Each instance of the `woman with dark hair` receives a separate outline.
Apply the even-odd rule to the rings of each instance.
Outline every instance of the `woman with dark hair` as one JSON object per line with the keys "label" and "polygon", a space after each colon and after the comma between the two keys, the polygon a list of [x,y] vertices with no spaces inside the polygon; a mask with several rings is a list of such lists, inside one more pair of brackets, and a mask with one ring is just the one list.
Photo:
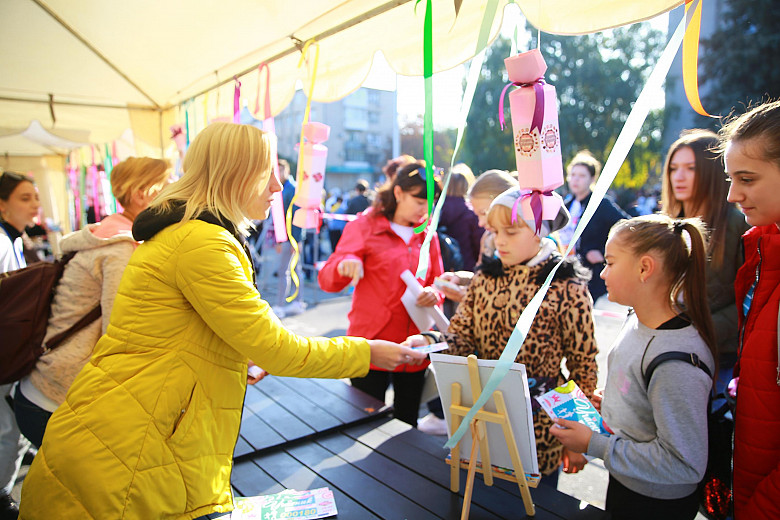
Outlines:
{"label": "woman with dark hair", "polygon": [[[395,178],[378,192],[372,207],[346,226],[336,249],[319,274],[320,287],[327,292],[339,292],[352,282],[356,283],[349,319],[348,335],[400,342],[419,331],[400,300],[407,287],[399,276],[406,270],[415,272],[419,263],[420,250],[428,230],[416,234],[413,227],[424,221],[427,214],[426,177],[433,174],[422,161],[401,166]],[[416,427],[427,360],[421,364],[409,363],[398,366],[393,372],[373,366],[366,377],[352,378],[352,385],[383,401],[389,384],[393,383],[395,417]],[[418,306],[431,307],[441,303],[442,297],[432,285],[435,277],[441,274],[443,269],[438,239],[435,235],[430,244],[430,264],[425,281],[421,281],[425,288],[416,301]]]}
{"label": "woman with dark hair", "polygon": [[[24,257],[22,236],[26,227],[32,224],[40,208],[39,196],[33,180],[28,176],[12,172],[4,172],[0,178],[0,274],[26,267],[26,262]],[[30,444],[20,433],[13,412],[6,401],[12,385],[0,385],[0,518],[14,518],[18,511],[10,496],[23,457]]]}
{"label": "woman with dark hair", "polygon": [[701,217],[711,234],[708,250],[709,260],[706,265],[707,300],[714,325],[718,345],[720,369],[725,372],[719,379],[719,387],[725,386],[730,379],[731,370],[736,360],[738,339],[737,310],[733,286],[737,271],[743,261],[740,245],[740,237],[749,227],[740,212],[726,200],[729,186],[718,150],[718,136],[709,130],[695,129],[682,132],[680,138],[672,144],[668,152],[664,169],[662,185],[662,213],[672,217]]}

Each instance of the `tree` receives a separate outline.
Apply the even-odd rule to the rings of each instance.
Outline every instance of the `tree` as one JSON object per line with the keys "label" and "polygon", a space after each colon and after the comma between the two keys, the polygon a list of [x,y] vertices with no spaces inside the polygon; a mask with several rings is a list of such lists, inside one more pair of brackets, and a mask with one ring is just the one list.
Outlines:
{"label": "tree", "polygon": [[[721,18],[722,22],[709,39],[703,41],[700,56],[701,65],[699,78],[702,85],[706,87],[703,97],[704,109],[713,114],[727,114],[743,105],[759,102],[763,99],[780,97],[780,71],[773,59],[780,54],[780,37],[777,32],[780,25],[780,4],[775,0],[724,0],[725,8]],[[716,121],[709,118],[709,126],[713,126]]]}
{"label": "tree", "polygon": [[[418,115],[416,118],[405,121],[404,125],[400,129],[400,146],[402,153],[407,154],[421,160],[423,159],[423,143],[424,123],[422,115]],[[456,135],[456,129],[446,129],[442,131],[434,131],[434,166],[448,169],[453,152]]]}
{"label": "tree", "polygon": [[[630,26],[584,36],[562,36],[543,34],[540,49],[547,64],[546,81],[556,87],[559,105],[560,136],[564,163],[579,150],[588,149],[601,161],[606,158],[665,43],[663,35],[646,24],[635,24]],[[508,82],[503,61],[510,53],[510,41],[500,37],[489,49],[467,123],[462,159],[477,173],[490,168],[515,169],[515,163],[511,130],[500,131],[498,124],[498,97],[504,85]],[[621,177],[628,185],[660,175],[660,168],[651,170],[640,158],[660,154],[662,113],[658,110],[649,117],[642,135],[636,142],[642,146],[641,154],[632,150]],[[508,99],[505,103],[505,116],[509,119]]]}
{"label": "tree", "polygon": [[460,152],[456,160],[468,164],[476,175],[490,169],[514,170],[516,168],[511,127],[511,121],[507,118],[506,123],[510,127],[501,132],[498,117],[498,98],[504,86],[508,81],[503,61],[510,53],[510,40],[499,37],[487,51],[468,117]]}

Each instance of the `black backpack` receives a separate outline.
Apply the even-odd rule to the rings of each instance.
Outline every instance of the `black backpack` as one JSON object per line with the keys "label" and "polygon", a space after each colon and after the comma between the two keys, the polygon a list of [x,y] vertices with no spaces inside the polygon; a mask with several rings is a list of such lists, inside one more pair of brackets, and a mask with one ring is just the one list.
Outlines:
{"label": "black backpack", "polygon": [[437,230],[439,240],[443,266],[445,272],[452,272],[462,270],[464,265],[461,251],[459,243],[452,237],[446,233],[446,228],[441,228]]}
{"label": "black backpack", "polygon": [[[733,507],[731,485],[733,442],[733,417],[731,413],[731,398],[726,391],[711,397],[708,403],[708,462],[704,477],[698,487],[700,513],[712,520],[723,520],[732,515]],[[688,362],[704,371],[708,376],[712,377],[710,370],[695,354],[678,351],[662,353],[650,361],[644,376],[644,383],[647,390],[653,374],[658,365],[671,360]]]}
{"label": "black backpack", "polygon": [[48,324],[53,297],[58,283],[62,276],[65,266],[76,253],[70,253],[55,262],[37,262],[25,268],[4,273],[0,277],[0,347],[0,384],[7,384],[17,381],[31,372],[40,356],[48,350],[55,348],[70,336],[93,322],[101,316],[102,311],[99,303],[84,317],[68,329],[49,339],[47,343],[43,344]]}

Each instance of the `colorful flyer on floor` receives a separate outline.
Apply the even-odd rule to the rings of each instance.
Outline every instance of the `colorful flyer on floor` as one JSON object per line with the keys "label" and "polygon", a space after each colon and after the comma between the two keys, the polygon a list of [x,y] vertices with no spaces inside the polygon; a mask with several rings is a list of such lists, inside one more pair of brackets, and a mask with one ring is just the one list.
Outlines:
{"label": "colorful flyer on floor", "polygon": [[577,421],[587,426],[595,432],[603,434],[612,434],[598,412],[574,381],[569,382],[535,398],[551,418],[558,418]]}
{"label": "colorful flyer on floor", "polygon": [[235,508],[231,516],[232,520],[270,520],[293,519],[304,520],[324,518],[337,515],[337,511],[333,494],[329,487],[303,491],[288,490],[272,495],[268,495],[235,499]]}

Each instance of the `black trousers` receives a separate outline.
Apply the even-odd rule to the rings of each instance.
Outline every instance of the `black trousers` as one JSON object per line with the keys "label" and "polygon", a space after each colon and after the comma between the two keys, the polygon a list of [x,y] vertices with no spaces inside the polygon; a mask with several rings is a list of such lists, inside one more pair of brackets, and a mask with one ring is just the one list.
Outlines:
{"label": "black trousers", "polygon": [[692,520],[696,517],[698,510],[698,493],[696,492],[686,497],[668,500],[649,497],[632,491],[610,476],[608,485],[606,501],[606,510],[611,513],[613,520]]}
{"label": "black trousers", "polygon": [[416,428],[420,405],[420,401],[425,378],[425,370],[414,372],[390,372],[378,370],[370,370],[366,377],[360,378],[352,378],[351,381],[353,386],[381,401],[385,401],[385,393],[390,383],[393,382],[394,394],[394,417],[411,425]]}

